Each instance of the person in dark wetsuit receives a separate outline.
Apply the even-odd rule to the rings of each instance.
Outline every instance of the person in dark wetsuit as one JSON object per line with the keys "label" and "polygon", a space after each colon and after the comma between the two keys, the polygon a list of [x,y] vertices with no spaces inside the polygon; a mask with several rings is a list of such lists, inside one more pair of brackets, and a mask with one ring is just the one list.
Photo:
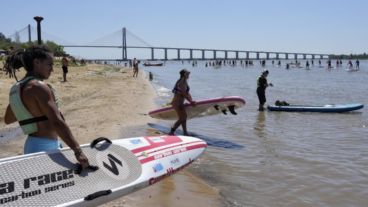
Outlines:
{"label": "person in dark wetsuit", "polygon": [[331,60],[329,60],[327,61],[328,69],[332,69]]}
{"label": "person in dark wetsuit", "polygon": [[264,105],[266,101],[266,97],[265,92],[267,87],[269,86],[273,86],[273,84],[267,82],[267,77],[270,71],[266,70],[264,71],[263,71],[261,75],[257,80],[257,94],[259,101],[259,106],[258,110],[260,111],[264,111]]}
{"label": "person in dark wetsuit", "polygon": [[359,63],[360,65],[358,58],[356,61],[356,68],[354,69],[359,70]]}
{"label": "person in dark wetsuit", "polygon": [[186,123],[187,119],[187,113],[186,113],[184,105],[185,99],[189,101],[191,104],[195,105],[195,101],[193,101],[190,92],[189,94],[190,89],[188,85],[187,80],[189,77],[190,72],[188,70],[184,69],[180,71],[180,78],[176,83],[172,91],[174,94],[174,96],[171,103],[178,116],[178,119],[171,128],[170,135],[174,135],[175,132],[177,128],[181,125],[183,129],[184,135],[188,135]]}

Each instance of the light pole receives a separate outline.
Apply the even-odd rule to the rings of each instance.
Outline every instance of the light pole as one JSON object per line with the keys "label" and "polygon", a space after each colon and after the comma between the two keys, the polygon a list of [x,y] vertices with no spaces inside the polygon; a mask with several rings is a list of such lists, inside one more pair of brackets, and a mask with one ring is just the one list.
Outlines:
{"label": "light pole", "polygon": [[41,22],[43,19],[43,17],[39,16],[35,16],[34,19],[36,20],[37,24],[37,33],[38,41],[38,45],[41,45],[42,41],[41,36]]}

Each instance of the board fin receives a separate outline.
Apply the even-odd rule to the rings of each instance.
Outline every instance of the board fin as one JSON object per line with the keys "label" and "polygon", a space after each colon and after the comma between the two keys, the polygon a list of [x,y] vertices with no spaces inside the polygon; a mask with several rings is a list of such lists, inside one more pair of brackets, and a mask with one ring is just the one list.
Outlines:
{"label": "board fin", "polygon": [[235,105],[229,105],[228,108],[231,114],[236,115],[238,114],[235,112]]}
{"label": "board fin", "polygon": [[219,110],[219,106],[217,105],[212,106],[218,111]]}
{"label": "board fin", "polygon": [[227,110],[223,109],[222,112],[223,114],[227,115]]}

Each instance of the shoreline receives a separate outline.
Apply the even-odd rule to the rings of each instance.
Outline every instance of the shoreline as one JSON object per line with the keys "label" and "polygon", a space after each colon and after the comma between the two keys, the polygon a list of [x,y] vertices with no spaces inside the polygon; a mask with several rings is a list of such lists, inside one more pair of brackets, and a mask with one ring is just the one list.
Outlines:
{"label": "shoreline", "polygon": [[[155,135],[154,131],[149,132],[146,123],[155,121],[146,114],[155,107],[156,92],[142,69],[137,79],[132,77],[132,69],[106,65],[89,64],[85,66],[69,67],[68,82],[62,82],[62,71],[59,65],[54,65],[54,71],[49,80],[45,81],[53,86],[62,101],[61,110],[72,132],[80,144],[88,143],[97,137],[104,136],[113,138],[131,137],[149,135]],[[156,184],[102,205],[106,207],[111,206],[184,206],[192,205],[199,206],[220,206],[220,197],[218,191],[207,184],[202,180],[189,172],[189,167],[171,176]],[[24,141],[26,136],[19,132],[18,124],[5,125],[3,121],[4,112],[8,102],[8,93],[11,86],[16,80],[5,77],[5,73],[1,70],[0,79],[0,84],[3,88],[0,93],[0,154],[1,158],[23,154]],[[17,78],[22,78],[23,74],[19,73]],[[141,129],[130,133],[136,127]]]}

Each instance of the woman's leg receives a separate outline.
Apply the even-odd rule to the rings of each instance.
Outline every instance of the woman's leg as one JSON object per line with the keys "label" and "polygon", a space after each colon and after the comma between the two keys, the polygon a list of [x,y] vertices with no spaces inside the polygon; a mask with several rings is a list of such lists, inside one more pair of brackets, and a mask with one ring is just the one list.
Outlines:
{"label": "woman's leg", "polygon": [[258,88],[257,90],[257,94],[259,101],[259,109],[257,110],[262,111],[264,110],[264,105],[266,101],[265,92],[264,90]]}
{"label": "woman's leg", "polygon": [[[178,119],[174,124],[171,129],[170,135],[174,135],[175,130],[181,125],[183,124],[183,120],[185,123],[186,119],[186,113],[184,108],[182,107],[176,107],[174,108],[177,114],[178,118]],[[185,129],[186,131],[186,127],[185,125]],[[183,129],[184,131],[184,128]]]}
{"label": "woman's leg", "polygon": [[188,136],[186,135],[188,135],[187,128],[187,114],[185,110],[184,109],[182,116],[182,123],[181,123],[184,135]]}
{"label": "woman's leg", "polygon": [[172,127],[170,132],[169,135],[175,135],[175,132],[177,128],[181,125],[181,121],[179,118],[174,124]]}

